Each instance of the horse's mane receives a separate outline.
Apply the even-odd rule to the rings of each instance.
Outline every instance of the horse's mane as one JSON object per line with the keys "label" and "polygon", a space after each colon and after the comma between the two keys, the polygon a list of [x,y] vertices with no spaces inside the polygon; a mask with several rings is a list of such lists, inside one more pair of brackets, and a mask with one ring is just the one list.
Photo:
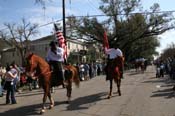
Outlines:
{"label": "horse's mane", "polygon": [[[41,66],[47,68],[45,67],[49,67],[49,64],[45,61],[46,60],[41,57],[33,53],[29,55],[28,55],[27,59],[28,61],[32,59],[33,57],[34,60],[33,61],[36,65],[35,69],[37,73],[40,73],[41,71]],[[27,65],[32,65],[33,64],[29,64]],[[31,67],[32,66],[30,66],[30,67]]]}

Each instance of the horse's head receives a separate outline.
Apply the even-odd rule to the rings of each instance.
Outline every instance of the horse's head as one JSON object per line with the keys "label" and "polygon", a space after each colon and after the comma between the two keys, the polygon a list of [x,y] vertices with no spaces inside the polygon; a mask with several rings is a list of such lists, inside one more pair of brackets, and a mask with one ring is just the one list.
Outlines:
{"label": "horse's head", "polygon": [[32,53],[31,53],[27,55],[26,60],[26,64],[25,68],[26,72],[27,75],[33,77],[35,73],[35,71],[37,67],[38,63],[36,61],[35,55]]}

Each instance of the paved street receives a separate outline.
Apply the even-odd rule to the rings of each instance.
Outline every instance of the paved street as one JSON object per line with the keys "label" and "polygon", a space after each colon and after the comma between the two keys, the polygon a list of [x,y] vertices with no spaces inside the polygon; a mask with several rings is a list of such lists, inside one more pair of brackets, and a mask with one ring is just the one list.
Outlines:
{"label": "paved street", "polygon": [[[149,66],[147,71],[144,74],[140,73],[136,73],[135,70],[126,71],[122,80],[121,88],[122,96],[118,96],[117,92],[117,88],[115,85],[113,88],[113,97],[110,99],[106,99],[109,89],[109,82],[106,82],[104,76],[98,76],[88,81],[81,82],[80,88],[73,87],[72,100],[70,104],[66,104],[65,101],[67,100],[66,95],[66,91],[60,87],[56,88],[56,92],[53,95],[55,102],[55,107],[51,110],[47,110],[42,116],[175,116],[175,92],[172,91],[173,81],[168,78],[168,76],[161,78],[155,78],[155,67]],[[31,92],[27,91],[21,94],[16,94],[17,98],[18,104],[12,105],[5,105],[5,97],[0,97],[0,116],[30,116],[39,115],[39,111],[41,107],[42,99],[42,90],[35,90]]]}

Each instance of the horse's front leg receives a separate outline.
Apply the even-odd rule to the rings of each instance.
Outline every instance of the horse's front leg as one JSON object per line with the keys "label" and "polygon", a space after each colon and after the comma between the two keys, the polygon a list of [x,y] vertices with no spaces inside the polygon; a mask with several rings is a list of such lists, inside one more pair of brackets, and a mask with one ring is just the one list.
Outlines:
{"label": "horse's front leg", "polygon": [[68,80],[68,85],[66,87],[67,91],[67,95],[68,99],[67,102],[68,104],[71,100],[72,87],[72,84],[71,80]]}
{"label": "horse's front leg", "polygon": [[47,96],[50,96],[50,101],[53,102],[51,98],[50,89],[50,88],[49,84],[47,84],[43,86],[44,93],[43,98],[43,102],[41,112],[40,111],[41,114],[45,112],[46,108],[45,104],[47,99]]}
{"label": "horse's front leg", "polygon": [[49,109],[53,108],[54,106],[54,99],[52,98],[50,89],[49,88],[48,97],[50,101],[50,104]]}
{"label": "horse's front leg", "polygon": [[110,90],[107,98],[110,99],[112,95],[112,89],[113,83],[113,79],[111,79],[109,80],[110,84]]}

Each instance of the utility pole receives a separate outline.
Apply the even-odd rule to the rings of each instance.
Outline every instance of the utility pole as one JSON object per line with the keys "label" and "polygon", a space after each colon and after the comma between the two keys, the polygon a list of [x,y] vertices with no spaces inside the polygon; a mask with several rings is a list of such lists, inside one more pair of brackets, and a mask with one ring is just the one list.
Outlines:
{"label": "utility pole", "polygon": [[62,4],[63,6],[62,5],[63,9],[62,12],[63,10],[63,35],[66,40],[66,29],[65,16],[65,0],[62,0]]}

